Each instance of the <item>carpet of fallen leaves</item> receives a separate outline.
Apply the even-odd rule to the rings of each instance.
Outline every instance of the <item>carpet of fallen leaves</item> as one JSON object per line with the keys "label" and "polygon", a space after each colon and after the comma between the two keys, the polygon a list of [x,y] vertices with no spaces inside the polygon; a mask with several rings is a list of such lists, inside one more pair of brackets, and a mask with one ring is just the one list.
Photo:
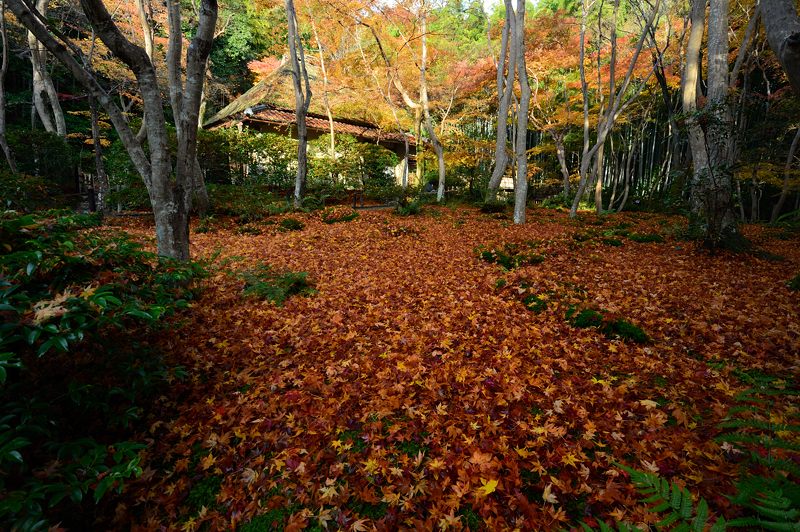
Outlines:
{"label": "carpet of fallen leaves", "polygon": [[[706,498],[715,514],[727,513],[727,493],[737,473],[737,460],[712,440],[736,393],[746,387],[733,373],[734,368],[797,374],[800,349],[800,311],[797,296],[784,285],[800,268],[800,239],[762,227],[744,228],[751,241],[770,254],[711,255],[668,234],[684,220],[648,214],[622,214],[598,222],[592,215],[575,222],[558,212],[535,209],[524,227],[470,208],[430,208],[421,216],[401,218],[388,211],[363,212],[355,221],[327,225],[318,214],[299,215],[307,227],[282,233],[276,225],[260,224],[261,235],[240,234],[233,220],[219,220],[209,233],[192,235],[192,255],[198,259],[219,254],[203,295],[169,332],[151,341],[189,372],[152,410],[141,479],[131,483],[108,517],[141,529],[231,529],[273,509],[284,508],[290,531],[321,525],[330,529],[463,528],[479,523],[489,529],[551,529],[597,519],[652,522],[624,474],[611,461],[657,472]],[[262,264],[309,273],[319,293],[287,300],[283,307],[241,297],[242,283],[232,272]],[[575,329],[564,318],[565,304],[599,307],[644,328],[653,342],[639,345],[608,338],[595,329]],[[477,258],[476,247],[533,242],[545,261],[508,272]],[[622,223],[630,223],[634,231],[666,235],[666,243],[625,242],[619,247],[575,239],[574,234]],[[517,296],[522,282],[554,300],[540,314],[527,310]],[[146,217],[112,222],[152,245],[152,228]],[[201,490],[212,485],[210,498],[202,501]]]}

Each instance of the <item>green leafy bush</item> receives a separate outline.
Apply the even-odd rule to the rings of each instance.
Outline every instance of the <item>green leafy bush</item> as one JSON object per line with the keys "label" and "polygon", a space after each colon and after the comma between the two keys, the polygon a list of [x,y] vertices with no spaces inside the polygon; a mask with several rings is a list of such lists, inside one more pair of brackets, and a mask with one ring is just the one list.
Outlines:
{"label": "green leafy bush", "polygon": [[0,528],[41,528],[56,521],[77,530],[93,526],[86,507],[102,499],[108,491],[122,491],[126,480],[139,474],[139,443],[125,440],[143,415],[147,399],[162,391],[166,381],[181,377],[180,368],[169,368],[158,354],[138,340],[150,330],[163,327],[165,317],[188,304],[186,300],[197,296],[195,281],[205,274],[200,265],[164,260],[141,250],[139,245],[118,234],[79,230],[99,225],[100,217],[56,212],[33,215],[0,214],[0,240],[4,247],[0,260],[0,486]]}
{"label": "green leafy bush", "polygon": [[23,174],[15,174],[5,169],[0,169],[0,210],[13,210],[26,211],[55,206],[53,198],[58,192],[56,188],[44,178]]}
{"label": "green leafy bush", "polygon": [[282,306],[286,299],[294,295],[310,295],[316,292],[306,272],[277,272],[268,265],[262,265],[253,270],[244,272],[239,275],[244,281],[243,296],[271,301],[278,306]]}
{"label": "green leafy bush", "polygon": [[790,279],[787,283],[787,287],[792,291],[800,291],[800,274],[799,274]]}

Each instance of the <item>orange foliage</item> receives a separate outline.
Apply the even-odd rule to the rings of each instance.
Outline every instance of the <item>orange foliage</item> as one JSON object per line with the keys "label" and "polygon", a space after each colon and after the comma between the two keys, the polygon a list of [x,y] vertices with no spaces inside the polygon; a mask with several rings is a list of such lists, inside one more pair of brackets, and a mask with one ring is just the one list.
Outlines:
{"label": "orange foliage", "polygon": [[[798,306],[783,284],[800,260],[799,242],[768,239],[765,227],[746,230],[753,241],[789,258],[775,263],[752,256],[709,256],[682,240],[608,247],[594,241],[578,242],[572,236],[588,228],[552,211],[531,211],[529,224],[521,227],[475,211],[429,207],[439,215],[400,218],[386,212],[365,212],[353,222],[326,225],[317,214],[305,215],[306,230],[283,233],[266,224],[262,236],[235,235],[233,225],[193,236],[193,255],[205,258],[220,248],[232,268],[250,267],[266,262],[276,267],[309,272],[319,292],[311,297],[289,299],[283,307],[241,298],[241,282],[224,271],[216,272],[180,327],[157,340],[169,357],[187,367],[190,378],[158,401],[151,418],[143,464],[147,475],[130,486],[117,511],[118,523],[134,523],[134,529],[193,529],[205,524],[214,530],[232,528],[274,508],[290,508],[289,530],[322,523],[333,529],[455,528],[466,526],[464,511],[477,513],[489,529],[555,529],[577,520],[624,519],[639,523],[648,520],[625,476],[612,465],[613,459],[678,480],[709,500],[713,512],[724,513],[737,466],[712,438],[736,391],[744,387],[731,372],[734,365],[777,373],[791,371],[800,348]],[[564,320],[565,304],[590,304],[643,326],[653,343],[633,344],[607,338],[594,329],[576,329]],[[507,272],[476,258],[475,247],[533,241],[545,262]],[[214,503],[203,509],[189,509],[186,497],[207,476],[223,479]],[[517,292],[522,280],[552,302],[539,314],[524,309]],[[617,215],[605,223],[631,222],[639,232],[664,231],[660,216]],[[152,232],[142,221],[117,222],[143,235]],[[711,369],[707,361],[728,361],[725,369]],[[380,517],[364,510],[382,508]]]}

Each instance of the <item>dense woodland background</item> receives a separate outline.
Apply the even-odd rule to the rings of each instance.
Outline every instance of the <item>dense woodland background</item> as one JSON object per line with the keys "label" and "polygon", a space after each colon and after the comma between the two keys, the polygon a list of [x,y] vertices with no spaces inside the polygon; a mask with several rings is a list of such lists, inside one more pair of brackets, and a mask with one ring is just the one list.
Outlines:
{"label": "dense woodland background", "polygon": [[[800,187],[799,148],[800,22],[793,1],[545,0],[521,8],[509,0],[486,9],[480,1],[242,0],[3,0],[0,81],[0,403],[0,526],[15,530],[113,528],[249,529],[538,529],[619,526],[796,530],[800,523],[797,386]],[[306,114],[365,122],[404,137],[417,153],[399,176],[390,171],[405,159],[377,144],[333,132],[308,142]],[[295,126],[283,134],[218,126],[258,103],[295,111]],[[373,210],[350,209],[354,189],[363,193]]]}

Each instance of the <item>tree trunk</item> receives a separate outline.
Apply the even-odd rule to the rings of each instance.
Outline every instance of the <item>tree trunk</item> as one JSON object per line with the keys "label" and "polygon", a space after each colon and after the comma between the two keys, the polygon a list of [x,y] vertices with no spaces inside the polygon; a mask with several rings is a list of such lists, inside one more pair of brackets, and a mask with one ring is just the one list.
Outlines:
{"label": "tree trunk", "polygon": [[709,158],[709,170],[704,176],[700,186],[704,209],[706,228],[704,241],[706,246],[713,249],[727,245],[739,233],[733,208],[733,188],[730,156],[731,150],[731,122],[730,107],[727,100],[729,87],[728,55],[729,51],[728,30],[728,0],[711,0],[708,25],[708,93],[709,121],[706,132],[706,142]]}
{"label": "tree trunk", "polygon": [[308,135],[306,121],[307,112],[310,104],[311,94],[301,38],[298,33],[296,14],[293,0],[285,0],[285,6],[287,14],[289,47],[295,98],[296,121],[298,140],[298,165],[294,193],[294,208],[301,207],[305,192],[307,172],[307,149]]}
{"label": "tree trunk", "polygon": [[430,112],[430,106],[428,97],[426,72],[427,70],[427,16],[426,7],[423,5],[420,10],[421,22],[421,51],[420,74],[420,101],[424,114],[426,130],[431,140],[437,158],[438,166],[438,173],[437,202],[441,202],[444,200],[445,188],[445,181],[446,173],[443,148],[434,128]]}
{"label": "tree trunk", "polygon": [[[52,79],[47,70],[47,51],[31,32],[28,32],[28,43],[31,56],[33,100],[35,109],[46,131],[57,134],[63,138],[66,134],[66,127],[64,115],[58,100],[58,95],[53,84]],[[35,9],[40,13],[41,17],[46,19],[49,0],[36,0]]]}
{"label": "tree trunk", "polygon": [[[646,38],[654,22],[660,8],[660,0],[656,0],[646,21],[636,44],[626,73],[621,83],[617,87],[615,74],[616,60],[616,38],[611,38],[611,62],[609,66],[609,96],[606,110],[599,118],[597,127],[596,140],[594,145],[590,147],[589,129],[589,106],[588,87],[585,74],[585,38],[588,13],[588,1],[584,0],[582,10],[580,56],[580,72],[583,100],[584,122],[584,143],[580,166],[580,179],[577,192],[570,210],[570,217],[574,218],[577,214],[577,209],[587,185],[591,163],[598,151],[604,143],[619,116],[638,95],[646,84],[647,79],[631,94],[627,94],[634,70]],[[615,0],[614,14],[617,13],[619,0]]]}
{"label": "tree trunk", "polygon": [[683,111],[686,118],[687,130],[690,150],[693,166],[691,181],[690,210],[691,214],[690,225],[697,227],[702,217],[702,203],[700,191],[700,184],[702,177],[708,173],[708,154],[704,135],[697,116],[697,106],[698,88],[700,81],[700,55],[705,25],[706,0],[692,0],[691,13],[691,27],[686,52],[685,66],[681,82]]}
{"label": "tree trunk", "polygon": [[323,101],[327,117],[328,117],[330,138],[330,156],[335,161],[337,157],[336,155],[334,121],[330,106],[328,92],[328,86],[329,84],[327,70],[325,62],[323,50],[316,27],[312,18],[311,26],[317,46],[320,63],[320,69],[323,76]]}
{"label": "tree trunk", "polygon": [[800,21],[793,0],[762,0],[761,7],[766,34],[770,47],[778,58],[794,90],[800,92]]}
{"label": "tree trunk", "polygon": [[0,43],[2,46],[2,62],[0,65],[0,147],[2,150],[6,161],[12,173],[16,173],[17,169],[13,154],[7,141],[6,130],[7,132],[6,114],[5,78],[8,70],[8,41],[5,20],[5,2],[0,1]]}
{"label": "tree trunk", "polygon": [[570,192],[570,176],[568,166],[566,160],[564,137],[564,133],[559,131],[551,130],[549,132],[554,141],[557,157],[562,175],[563,183],[563,193],[565,197],[568,197]]}
{"label": "tree trunk", "polygon": [[526,214],[528,183],[527,174],[527,135],[529,104],[532,96],[527,73],[525,57],[525,19],[526,3],[522,0],[518,0],[515,16],[515,42],[514,51],[517,57],[516,63],[521,92],[517,116],[517,135],[515,149],[517,176],[515,189],[514,224],[524,224],[526,220]]}
{"label": "tree trunk", "polygon": [[[513,92],[513,82],[515,74],[517,55],[514,48],[515,36],[515,19],[513,15],[513,9],[511,0],[505,0],[505,23],[502,31],[500,57],[497,63],[497,81],[498,105],[496,131],[495,162],[493,172],[488,185],[485,200],[488,203],[496,201],[497,192],[502,179],[508,167],[507,140],[507,133],[509,108]],[[503,74],[507,57],[508,59],[508,69],[504,78]]]}
{"label": "tree trunk", "polygon": [[770,223],[775,223],[779,217],[789,193],[790,174],[800,140],[800,128],[798,128],[791,144],[784,168],[784,176],[781,193],[777,202],[773,208],[770,218]]}
{"label": "tree trunk", "polygon": [[93,142],[95,167],[95,171],[92,185],[94,198],[95,209],[103,214],[107,214],[107,198],[109,190],[109,183],[103,160],[102,150],[97,103],[94,97],[90,96],[89,100],[91,112],[91,123]]}

